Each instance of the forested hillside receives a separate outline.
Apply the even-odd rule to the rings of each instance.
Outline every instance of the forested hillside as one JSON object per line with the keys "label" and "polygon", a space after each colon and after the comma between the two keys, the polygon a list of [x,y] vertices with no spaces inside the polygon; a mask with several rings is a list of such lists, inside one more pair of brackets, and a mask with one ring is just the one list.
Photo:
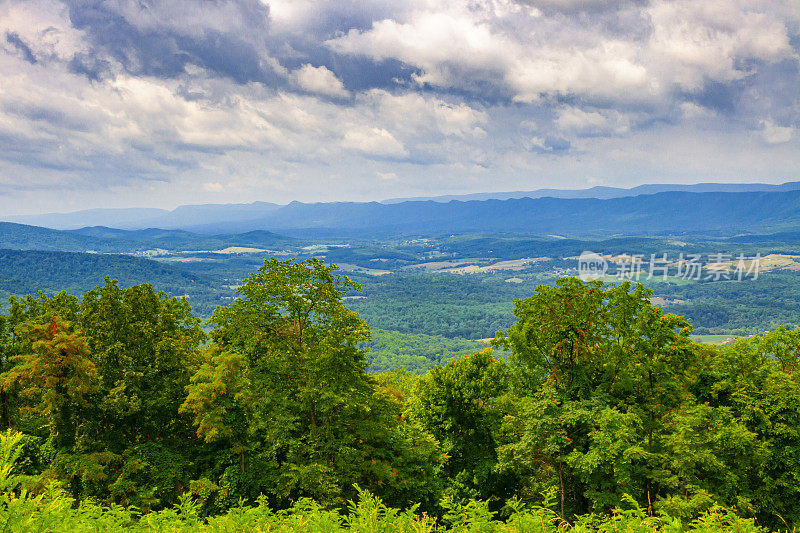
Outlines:
{"label": "forested hillside", "polygon": [[[169,297],[146,284],[123,288],[111,280],[79,297],[64,293],[12,299],[8,313],[0,318],[0,422],[9,430],[0,441],[0,517],[17,530],[55,521],[66,527],[195,529],[254,528],[338,530],[434,530],[434,524],[457,531],[581,529],[713,530],[793,527],[800,523],[800,372],[800,331],[782,329],[721,347],[693,343],[689,321],[652,305],[648,288],[628,283],[611,286],[566,277],[513,303],[515,322],[496,336],[491,347],[461,345],[466,353],[419,376],[406,372],[367,373],[370,327],[344,303],[360,287],[334,267],[314,258],[302,261],[269,259],[238,288],[239,299],[215,310],[205,333],[187,301]],[[376,364],[415,339],[376,332]]]}
{"label": "forested hillside", "polygon": [[101,245],[99,240],[81,235],[39,227],[4,222],[0,222],[0,249],[29,250],[70,251],[84,252],[88,250],[97,250]]}
{"label": "forested hillside", "polygon": [[166,264],[142,258],[119,255],[109,255],[63,252],[0,250],[0,287],[13,294],[35,294],[41,291],[52,294],[63,290],[71,294],[80,294],[89,290],[101,282],[110,273],[126,287],[148,282],[171,294],[186,297],[196,305],[196,310],[204,315],[211,312],[215,306],[223,302],[223,297],[230,295],[230,291],[220,290],[212,279]]}
{"label": "forested hillside", "polygon": [[[66,232],[14,225],[0,226],[0,242],[18,248],[0,252],[0,292],[21,295],[42,290],[51,294],[63,289],[78,296],[110,275],[126,287],[146,281],[173,296],[188,296],[195,313],[207,319],[216,307],[233,299],[233,288],[262,263],[264,256],[307,258],[314,257],[339,265],[364,289],[347,303],[377,329],[418,335],[441,336],[457,342],[487,338],[513,324],[512,300],[527,296],[538,284],[553,284],[558,277],[577,275],[578,257],[585,250],[601,251],[608,260],[636,255],[642,259],[641,280],[649,286],[664,309],[689,317],[699,334],[749,335],[783,325],[800,324],[800,311],[796,303],[800,288],[800,240],[797,232],[727,237],[617,237],[594,240],[511,233],[452,234],[433,238],[389,238],[381,240],[337,239],[295,239],[261,230],[243,234],[202,235],[184,231],[154,229],[131,231],[94,227]],[[678,260],[682,256],[699,256],[708,262],[719,253],[731,257],[761,255],[765,268],[744,284],[718,278],[706,269],[698,279],[682,279],[674,261],[669,279],[649,278],[650,255]],[[68,254],[46,248],[84,251]],[[606,280],[615,283],[613,269]]]}
{"label": "forested hillside", "polygon": [[262,230],[230,235],[202,235],[180,230],[147,229],[128,231],[105,227],[87,227],[70,231],[53,230],[48,228],[3,222],[0,222],[0,249],[52,251],[119,253],[130,253],[161,248],[176,251],[196,250],[211,251],[234,246],[282,249],[298,243],[293,239]]}

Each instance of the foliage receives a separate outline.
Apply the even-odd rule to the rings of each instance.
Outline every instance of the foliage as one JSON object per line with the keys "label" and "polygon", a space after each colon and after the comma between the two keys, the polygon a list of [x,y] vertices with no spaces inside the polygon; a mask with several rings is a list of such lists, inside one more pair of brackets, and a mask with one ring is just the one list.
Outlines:
{"label": "foliage", "polygon": [[512,391],[509,398],[511,405],[502,429],[501,464],[527,481],[523,492],[534,493],[554,488],[559,492],[561,518],[592,512],[607,512],[627,496],[652,513],[659,510],[687,519],[718,502],[758,517],[761,523],[779,525],[779,519],[797,524],[796,508],[800,498],[787,478],[797,447],[794,418],[800,414],[796,397],[800,390],[794,370],[798,351],[797,333],[780,330],[760,338],[743,341],[719,351],[691,343],[688,321],[665,313],[648,302],[650,293],[640,285],[605,288],[598,282],[585,284],[571,278],[562,280],[554,287],[540,287],[534,297],[516,302],[515,313],[520,321],[496,341],[511,347]]}
{"label": "foliage", "polygon": [[[720,347],[692,343],[690,322],[651,304],[651,290],[629,283],[612,286],[566,278],[512,303],[517,322],[496,336],[492,346],[379,332],[372,347],[388,356],[393,350],[424,367],[430,359],[438,362],[423,373],[395,370],[374,374],[367,372],[371,332],[364,320],[344,304],[360,287],[335,267],[313,258],[287,261],[268,260],[238,288],[239,299],[214,311],[207,336],[186,300],[171,298],[146,284],[124,288],[111,279],[79,298],[65,293],[11,298],[7,315],[0,317],[0,414],[8,432],[0,436],[0,521],[12,530],[156,529],[163,530],[553,531],[570,528],[580,531],[704,531],[791,528],[800,524],[800,331],[785,328]],[[461,288],[478,292],[495,281],[475,276],[440,301],[456,309]]]}
{"label": "foliage", "polygon": [[21,388],[21,397],[32,400],[30,410],[49,419],[50,434],[57,439],[59,445],[70,447],[74,445],[75,433],[73,410],[86,405],[86,397],[97,388],[97,372],[94,364],[89,358],[89,350],[84,338],[70,330],[70,325],[59,318],[52,317],[49,324],[38,324],[32,321],[20,324],[17,334],[31,339],[31,352],[12,357],[13,366],[3,374],[1,384],[6,392],[16,387]]}
{"label": "foliage", "polygon": [[498,475],[495,471],[497,460],[495,436],[502,419],[502,411],[497,400],[507,392],[509,377],[507,364],[496,358],[490,348],[454,361],[445,366],[435,367],[425,376],[418,380],[408,406],[409,414],[438,440],[445,461],[441,473],[444,479],[445,497],[461,502],[471,499],[481,499],[498,498],[502,501],[511,496],[518,482],[512,475]]}
{"label": "foliage", "polygon": [[368,370],[375,372],[389,371],[401,368],[407,371],[421,374],[433,367],[444,364],[460,356],[484,349],[487,345],[482,341],[474,341],[419,334],[402,333],[394,331],[377,330],[373,329],[371,342],[367,345],[369,349],[368,353],[369,365]]}
{"label": "foliage", "polygon": [[[497,522],[485,502],[473,500],[464,505],[452,505],[447,517],[451,527],[441,527],[433,517],[415,513],[415,507],[403,511],[388,506],[368,491],[359,489],[357,498],[348,502],[346,513],[327,509],[308,499],[297,500],[290,508],[276,512],[271,509],[266,498],[261,498],[252,506],[238,504],[223,514],[203,518],[200,514],[200,504],[187,495],[171,508],[143,515],[135,509],[126,509],[117,505],[101,506],[91,500],[84,500],[78,504],[54,484],[36,496],[20,487],[22,479],[12,473],[20,451],[21,434],[10,431],[0,435],[0,521],[8,531],[31,532],[113,531],[214,532],[247,531],[284,532],[317,532],[356,531],[368,533],[391,532],[443,533],[498,532],[556,532],[570,529],[569,524],[559,521],[555,512],[546,507],[538,506],[526,507],[517,500],[510,502],[508,519]],[[624,531],[660,532],[675,531],[698,532],[736,531],[758,533],[766,530],[757,526],[752,519],[744,519],[725,509],[714,509],[698,517],[695,521],[683,523],[678,519],[647,517],[640,508],[626,510],[618,508],[609,516],[589,515],[578,518],[572,529],[579,532]]]}
{"label": "foliage", "polygon": [[360,483],[389,497],[398,497],[417,486],[436,465],[429,458],[434,452],[432,441],[398,420],[401,406],[394,398],[377,388],[366,372],[366,357],[360,345],[370,339],[367,324],[342,304],[343,295],[359,286],[317,259],[281,262],[272,258],[239,288],[242,298],[227,308],[219,308],[212,318],[214,343],[193,379],[182,409],[194,416],[199,436],[219,447],[221,458],[209,466],[209,476],[220,487],[218,504],[226,508],[242,496],[253,501],[260,493],[267,494],[279,508],[299,497],[310,496],[325,504],[343,506],[353,484]]}
{"label": "foliage", "polygon": [[[2,349],[9,354],[2,376],[4,408],[9,424],[45,439],[36,461],[44,461],[43,479],[58,479],[68,484],[74,497],[91,496],[147,508],[174,502],[181,482],[188,482],[189,453],[193,446],[190,419],[177,413],[189,381],[191,360],[204,335],[186,302],[155,292],[149,284],[123,289],[107,278],[105,285],[87,293],[81,301],[62,292],[51,298],[45,295],[12,300]],[[165,481],[165,473],[173,474]]]}

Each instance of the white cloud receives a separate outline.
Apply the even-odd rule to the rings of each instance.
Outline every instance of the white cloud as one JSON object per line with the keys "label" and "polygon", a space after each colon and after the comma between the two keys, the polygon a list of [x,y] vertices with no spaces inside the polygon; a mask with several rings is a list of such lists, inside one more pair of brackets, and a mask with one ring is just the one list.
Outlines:
{"label": "white cloud", "polygon": [[585,110],[578,107],[564,106],[557,110],[556,125],[562,133],[583,136],[606,136],[621,135],[629,132],[631,128],[631,122],[636,116],[631,113],[625,114],[612,110]]}
{"label": "white cloud", "polygon": [[203,190],[209,192],[223,192],[224,188],[222,184],[218,182],[207,182],[203,184]]}
{"label": "white cloud", "polygon": [[[479,90],[487,85],[506,88],[517,101],[532,103],[554,95],[574,95],[601,101],[652,102],[669,98],[674,86],[687,90],[700,90],[706,80],[728,82],[750,74],[758,67],[753,62],[774,62],[797,56],[790,45],[787,16],[768,9],[765,4],[719,0],[697,2],[692,0],[660,1],[640,5],[597,1],[591,6],[570,1],[531,2],[537,7],[517,5],[517,9],[497,9],[494,2],[422,4],[402,21],[391,19],[378,20],[367,30],[354,29],[326,42],[337,53],[367,56],[377,60],[396,59],[420,69],[417,81],[440,87]],[[581,8],[614,9],[608,18],[618,24],[630,18],[629,27],[609,29],[599,14],[589,18],[544,15],[535,7],[573,10]],[[630,12],[626,17],[617,13],[620,8]]]}
{"label": "white cloud", "polygon": [[761,132],[767,143],[772,144],[780,144],[789,142],[794,137],[796,130],[792,127],[784,127],[774,124],[770,119],[762,123],[763,128]]}
{"label": "white cloud", "polygon": [[647,43],[646,56],[651,69],[663,85],[674,84],[686,90],[699,90],[707,79],[724,82],[740,79],[757,69],[754,61],[776,61],[796,55],[790,45],[786,22],[758,3],[738,2],[726,0],[712,0],[701,2],[689,0],[655,2],[646,10],[652,22],[652,35]]}
{"label": "white cloud", "polygon": [[356,150],[370,156],[387,157],[403,157],[409,154],[401,142],[399,142],[387,129],[362,127],[361,128],[350,130],[345,133],[342,143],[344,147]]}
{"label": "white cloud", "polygon": [[350,94],[344,87],[343,83],[334,74],[324,66],[314,67],[310,64],[306,64],[292,73],[292,76],[298,86],[307,91],[323,95],[337,97],[346,97]]}
{"label": "white cloud", "polygon": [[514,43],[505,41],[502,37],[493,35],[489,27],[474,20],[466,14],[454,14],[431,11],[415,13],[409,22],[403,23],[389,19],[375,22],[369,31],[350,30],[347,34],[326,42],[330,48],[340,53],[363,55],[379,60],[394,58],[421,68],[423,73],[415,78],[418,82],[447,87],[457,86],[461,73],[500,72],[508,56],[513,53]]}
{"label": "white cloud", "polygon": [[69,10],[64,4],[51,2],[46,0],[31,0],[24,3],[4,2],[0,4],[0,34],[2,38],[0,46],[8,51],[9,47],[5,37],[10,33],[18,35],[30,48],[37,57],[46,58],[54,58],[66,61],[72,58],[75,53],[87,51],[84,32],[73,28],[70,21]]}
{"label": "white cloud", "polygon": [[480,127],[488,121],[488,114],[465,103],[451,103],[439,98],[413,93],[392,94],[384,90],[374,89],[359,96],[358,103],[368,108],[392,125],[392,131],[401,131],[410,138],[419,137],[423,133],[436,136],[454,136],[464,138],[485,136],[485,131]]}

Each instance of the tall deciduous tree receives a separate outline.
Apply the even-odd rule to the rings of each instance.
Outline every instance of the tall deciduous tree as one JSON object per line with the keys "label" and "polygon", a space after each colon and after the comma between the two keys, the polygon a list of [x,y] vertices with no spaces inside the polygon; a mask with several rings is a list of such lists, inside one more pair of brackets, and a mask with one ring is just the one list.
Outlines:
{"label": "tall deciduous tree", "polygon": [[518,377],[512,387],[518,398],[505,423],[506,441],[502,456],[530,476],[530,489],[536,492],[553,488],[558,491],[562,516],[593,510],[606,510],[617,504],[626,492],[648,507],[662,492],[671,474],[664,469],[667,453],[663,438],[670,424],[669,413],[682,403],[687,373],[695,358],[695,347],[689,338],[690,328],[685,319],[664,313],[649,302],[650,292],[642,286],[624,283],[617,287],[604,288],[601,282],[584,283],[574,278],[560,279],[555,287],[540,286],[533,297],[516,301],[515,314],[519,321],[496,341],[511,348],[512,375]]}
{"label": "tall deciduous tree", "polygon": [[[399,411],[366,373],[365,351],[359,345],[370,338],[366,323],[342,304],[344,295],[359,286],[318,259],[281,261],[272,258],[246,280],[239,290],[241,298],[229,307],[217,309],[212,318],[214,347],[192,380],[183,409],[194,414],[199,434],[210,442],[216,442],[229,459],[215,465],[220,501],[244,495],[253,499],[261,492],[269,494],[279,506],[298,496],[311,496],[330,504],[342,505],[354,482],[366,486],[392,483],[400,486],[413,484],[410,478],[432,467],[402,455],[402,443],[420,436],[403,437],[399,432]],[[415,445],[417,449],[433,445],[422,438]]]}
{"label": "tall deciduous tree", "polygon": [[121,289],[116,281],[106,278],[106,283],[85,294],[80,306],[79,319],[101,379],[100,391],[94,396],[93,413],[82,446],[102,469],[102,474],[90,488],[93,495],[145,507],[171,503],[190,479],[190,459],[196,447],[190,417],[179,413],[200,346],[205,336],[187,301],[170,297],[146,284]]}

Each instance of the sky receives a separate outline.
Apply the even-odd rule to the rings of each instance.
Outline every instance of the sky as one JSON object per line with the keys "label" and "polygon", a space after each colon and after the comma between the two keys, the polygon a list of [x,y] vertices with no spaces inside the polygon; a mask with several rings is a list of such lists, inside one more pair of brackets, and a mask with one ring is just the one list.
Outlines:
{"label": "sky", "polygon": [[800,179],[800,8],[798,0],[475,0],[388,0],[379,2],[343,0],[0,0],[0,215],[70,211],[87,208],[142,206],[167,208],[196,203],[380,200],[393,197],[603,185],[627,187],[645,183],[756,182],[778,183]]}

